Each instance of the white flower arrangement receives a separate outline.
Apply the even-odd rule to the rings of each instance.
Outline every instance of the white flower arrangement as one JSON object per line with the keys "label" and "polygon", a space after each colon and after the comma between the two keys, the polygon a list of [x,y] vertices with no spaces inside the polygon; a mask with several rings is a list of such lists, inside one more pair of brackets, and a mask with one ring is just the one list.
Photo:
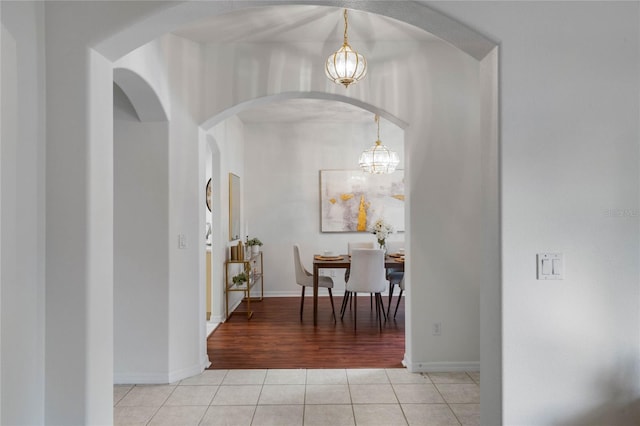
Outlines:
{"label": "white flower arrangement", "polygon": [[385,240],[390,234],[394,232],[393,226],[385,221],[384,219],[380,218],[375,222],[371,228],[371,232],[375,235],[379,245],[382,247],[385,245]]}

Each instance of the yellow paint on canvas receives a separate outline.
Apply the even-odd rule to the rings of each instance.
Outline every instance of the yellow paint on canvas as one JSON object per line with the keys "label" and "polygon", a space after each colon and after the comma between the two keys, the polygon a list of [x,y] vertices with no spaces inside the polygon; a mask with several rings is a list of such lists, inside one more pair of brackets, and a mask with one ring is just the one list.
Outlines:
{"label": "yellow paint on canvas", "polygon": [[341,198],[343,201],[347,201],[354,197],[354,194],[350,193],[352,194],[343,194],[342,193]]}
{"label": "yellow paint on canvas", "polygon": [[392,195],[392,199],[393,198],[397,199],[401,201],[405,201],[405,195],[403,194],[395,194],[397,195]]}
{"label": "yellow paint on canvas", "polygon": [[367,210],[369,206],[369,203],[365,203],[364,195],[362,195],[360,199],[358,214],[357,231],[366,231],[367,227]]}
{"label": "yellow paint on canvas", "polygon": [[334,198],[330,198],[332,199],[329,199],[329,202],[332,204],[334,204],[338,201]]}

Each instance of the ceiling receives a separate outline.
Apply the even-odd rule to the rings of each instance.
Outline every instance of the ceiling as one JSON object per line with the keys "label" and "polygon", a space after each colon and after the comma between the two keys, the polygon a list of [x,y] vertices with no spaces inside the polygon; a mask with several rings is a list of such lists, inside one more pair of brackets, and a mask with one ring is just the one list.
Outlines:
{"label": "ceiling", "polygon": [[[178,36],[202,43],[228,43],[232,42],[247,43],[278,43],[295,41],[304,42],[334,42],[337,48],[342,44],[344,27],[343,9],[333,7],[298,5],[281,5],[246,9],[202,19],[191,23],[172,32]],[[348,17],[348,34],[350,43],[355,45],[357,41],[369,42],[376,41],[406,41],[410,40],[425,41],[438,39],[431,34],[403,22],[383,16],[350,9]]]}
{"label": "ceiling", "polygon": [[[193,22],[174,31],[175,35],[201,43],[266,43],[313,42],[340,47],[343,39],[344,23],[343,15],[344,9],[332,7],[301,5],[281,5],[241,10],[206,18]],[[373,113],[348,104],[329,100],[309,99],[292,99],[261,106],[241,112],[237,115],[244,123],[277,122],[371,122]],[[348,20],[349,24],[348,30],[349,42],[355,49],[359,46],[371,46],[378,42],[399,42],[412,43],[438,40],[433,35],[403,22],[382,16],[361,11],[349,10]]]}

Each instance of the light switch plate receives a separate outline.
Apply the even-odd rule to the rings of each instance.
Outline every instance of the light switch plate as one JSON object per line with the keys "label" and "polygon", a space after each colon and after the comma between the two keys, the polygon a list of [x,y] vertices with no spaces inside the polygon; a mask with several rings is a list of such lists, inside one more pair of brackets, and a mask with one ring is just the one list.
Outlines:
{"label": "light switch plate", "polygon": [[564,268],[563,253],[539,253],[537,256],[537,280],[562,280],[564,276]]}

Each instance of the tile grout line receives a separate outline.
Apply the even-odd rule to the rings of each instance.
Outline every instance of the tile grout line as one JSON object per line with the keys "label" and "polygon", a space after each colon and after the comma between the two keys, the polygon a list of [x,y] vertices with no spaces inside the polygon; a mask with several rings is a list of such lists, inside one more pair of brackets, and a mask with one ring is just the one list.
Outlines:
{"label": "tile grout line", "polygon": [[[435,389],[459,424],[463,424],[462,420],[453,409],[454,406],[465,404],[478,404],[473,402],[450,402],[445,399],[443,394],[427,373],[421,373],[420,376],[426,379],[427,383],[432,384]],[[355,404],[353,399],[352,390],[352,386],[358,385],[377,384],[377,382],[367,383],[359,383],[358,380],[354,381],[357,377],[350,378],[347,369],[341,369],[344,373],[349,394],[349,403],[354,423],[356,424]],[[153,413],[145,424],[150,425],[158,415],[160,410],[164,407],[171,407],[167,403],[180,386],[186,387],[191,387],[181,381],[179,381],[174,385],[170,385],[171,390],[160,405]],[[392,405],[398,405],[405,421],[408,425],[409,422],[407,414],[403,408],[391,377],[387,369],[380,369],[384,373],[385,381],[390,385],[395,401]],[[197,424],[202,424],[215,398],[222,388],[224,380],[228,375],[229,371],[227,370],[216,386],[216,390],[211,397],[204,411],[200,416]],[[252,425],[256,421],[257,409],[260,405],[260,399],[265,389],[269,369],[267,369],[260,383],[260,389],[250,421]],[[302,424],[305,425],[306,405],[307,407],[306,399],[309,383],[308,373],[310,369],[305,368],[304,371],[302,407]],[[118,400],[114,405],[114,409],[135,387],[144,387],[141,385],[127,385],[128,389]],[[450,383],[453,384],[473,384],[479,388],[479,383],[465,370],[464,377],[472,382]],[[212,386],[212,383],[203,383],[201,385]],[[290,383],[297,386],[300,383]],[[198,387],[194,384],[192,387]]]}
{"label": "tile grout line", "polygon": [[[441,396],[456,419],[459,423],[461,425],[463,425],[463,423],[458,416],[454,410],[452,409],[451,404],[456,404],[454,403],[449,403],[444,397],[434,382],[434,385]],[[475,381],[465,370],[465,375],[475,384],[479,387],[479,384],[475,382]],[[456,383],[451,383],[454,384]],[[463,384],[465,383],[460,383]]]}
{"label": "tile grout line", "polygon": [[404,410],[399,398],[396,392],[394,385],[391,381],[391,380],[385,368],[385,374],[386,374],[390,384],[395,397],[398,402],[398,405],[400,409],[406,424],[409,425],[409,421]]}
{"label": "tile grout line", "polygon": [[161,405],[156,409],[154,413],[145,424],[146,425],[148,426],[164,405],[175,391],[177,387],[177,385],[173,386],[173,389],[165,399]]}

